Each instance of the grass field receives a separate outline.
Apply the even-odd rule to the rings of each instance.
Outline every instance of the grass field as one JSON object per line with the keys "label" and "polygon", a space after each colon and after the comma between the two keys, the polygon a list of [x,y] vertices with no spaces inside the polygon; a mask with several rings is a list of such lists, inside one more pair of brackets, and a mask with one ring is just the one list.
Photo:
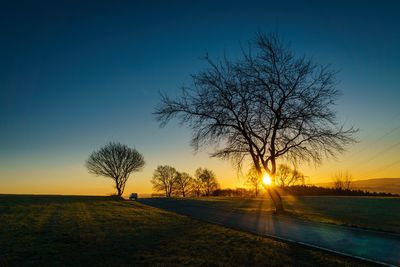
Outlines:
{"label": "grass field", "polygon": [[85,266],[89,265],[104,266],[163,266],[167,265],[180,266],[184,265],[199,266],[342,266],[357,266],[366,264],[348,258],[270,239],[205,223],[150,207],[135,202],[117,201],[104,197],[25,196],[0,195],[0,266]]}
{"label": "grass field", "polygon": [[[359,227],[369,229],[391,232],[400,233],[400,198],[366,197],[334,197],[329,196],[307,197],[293,197],[289,196],[283,198],[285,208],[287,213],[282,216],[289,216],[307,220]],[[199,199],[210,205],[246,212],[267,212],[271,213],[274,211],[273,206],[269,198],[242,198],[220,197]]]}

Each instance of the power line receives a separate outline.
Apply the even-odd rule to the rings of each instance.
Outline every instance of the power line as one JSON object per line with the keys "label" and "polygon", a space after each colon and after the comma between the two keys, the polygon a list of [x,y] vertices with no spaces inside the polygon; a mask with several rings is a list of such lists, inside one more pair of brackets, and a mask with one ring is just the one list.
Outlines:
{"label": "power line", "polygon": [[389,168],[396,165],[400,163],[400,159],[397,160],[388,164],[384,166],[374,170],[374,171],[369,172],[365,172],[366,175],[367,173],[372,176],[373,175],[378,173],[384,170],[385,169]]}
{"label": "power line", "polygon": [[400,129],[400,126],[398,126],[396,127],[391,129],[387,132],[381,136],[373,140],[372,142],[368,143],[362,148],[356,151],[349,155],[350,156],[354,156],[363,152],[369,148],[370,147],[378,143],[386,137],[390,135],[396,131]]}
{"label": "power line", "polygon": [[372,157],[365,159],[367,160],[362,160],[357,163],[361,164],[364,164],[369,162],[374,159],[375,159],[380,156],[383,155],[388,152],[394,149],[400,145],[400,142],[398,142],[388,146],[382,150],[377,153],[375,153]]}

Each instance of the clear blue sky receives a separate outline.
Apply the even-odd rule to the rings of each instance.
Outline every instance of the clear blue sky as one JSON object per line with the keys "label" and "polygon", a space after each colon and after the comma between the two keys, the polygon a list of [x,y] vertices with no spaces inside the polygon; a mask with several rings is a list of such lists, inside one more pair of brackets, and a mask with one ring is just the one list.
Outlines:
{"label": "clear blue sky", "polygon": [[[35,183],[41,177],[53,177],[61,186],[69,175],[78,176],[86,172],[82,163],[91,151],[111,140],[120,141],[135,147],[144,154],[148,164],[144,172],[137,176],[145,191],[150,191],[148,181],[155,166],[167,163],[191,170],[198,165],[224,166],[217,172],[221,177],[229,164],[218,161],[208,161],[206,152],[193,156],[188,143],[190,132],[173,124],[160,130],[151,113],[158,101],[158,92],[163,91],[173,95],[178,93],[181,85],[190,82],[188,75],[202,69],[205,64],[200,59],[207,50],[212,57],[222,56],[224,52],[233,57],[238,57],[241,44],[245,44],[258,30],[279,32],[298,54],[305,54],[324,64],[329,63],[340,71],[338,77],[343,95],[338,104],[338,112],[344,123],[361,128],[360,143],[353,148],[357,158],[361,158],[361,164],[379,161],[374,170],[378,170],[393,162],[388,173],[380,171],[369,176],[399,176],[400,165],[394,162],[399,155],[400,125],[400,2],[396,1],[209,1],[144,1],[140,4],[135,1],[1,1],[0,13],[0,188],[16,188],[15,181],[19,179],[25,184]],[[385,159],[378,155],[384,147],[392,148],[390,158]],[[188,163],[188,154],[196,163]],[[58,179],[57,173],[68,173]]]}

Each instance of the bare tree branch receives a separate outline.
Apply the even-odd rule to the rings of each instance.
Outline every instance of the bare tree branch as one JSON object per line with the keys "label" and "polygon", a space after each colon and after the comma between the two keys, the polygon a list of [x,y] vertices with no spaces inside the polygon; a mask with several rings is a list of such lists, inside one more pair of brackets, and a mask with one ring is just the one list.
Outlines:
{"label": "bare tree branch", "polygon": [[167,165],[162,165],[164,166],[158,166],[154,172],[153,175],[151,182],[153,185],[153,189],[157,191],[164,191],[166,197],[171,197],[172,194],[175,188],[178,181],[179,175],[175,168],[172,167]]}
{"label": "bare tree branch", "polygon": [[344,128],[337,120],[334,107],[336,100],[340,94],[336,87],[335,72],[330,67],[317,64],[305,57],[298,57],[275,35],[258,34],[254,42],[250,44],[248,51],[242,48],[243,58],[234,62],[226,59],[215,62],[207,57],[208,68],[192,76],[193,84],[182,89],[180,98],[172,99],[164,95],[154,113],[162,126],[175,117],[190,128],[193,134],[191,144],[196,152],[201,146],[212,145],[216,146],[212,156],[231,160],[240,167],[244,159],[249,158],[260,176],[265,171],[275,180],[278,159],[292,162],[305,161],[321,163],[323,158],[333,156],[343,151],[348,144],[355,141],[354,136],[358,129]]}
{"label": "bare tree branch", "polygon": [[132,172],[140,171],[145,164],[143,157],[137,150],[129,147],[120,143],[110,142],[105,146],[91,154],[86,162],[86,166],[90,172],[96,175],[108,177],[114,180],[118,196],[122,195],[124,191],[127,180]]}

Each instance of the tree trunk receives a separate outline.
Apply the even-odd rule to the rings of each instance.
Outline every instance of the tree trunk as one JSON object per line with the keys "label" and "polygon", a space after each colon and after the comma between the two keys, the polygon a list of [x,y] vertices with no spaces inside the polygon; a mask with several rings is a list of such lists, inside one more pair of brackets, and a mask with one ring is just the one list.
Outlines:
{"label": "tree trunk", "polygon": [[[271,161],[271,165],[272,165],[270,174],[272,185],[271,187],[268,187],[268,192],[275,206],[276,213],[282,213],[284,210],[282,201],[281,197],[279,193],[276,189],[276,166],[276,162],[275,157],[272,157]],[[273,146],[271,153],[274,153],[275,151],[275,147]]]}
{"label": "tree trunk", "polygon": [[[264,187],[268,192],[269,196],[270,196],[275,208],[275,212],[277,213],[281,213],[285,210],[284,209],[281,197],[279,193],[275,188],[276,185],[275,180],[275,170],[276,170],[275,166],[275,162],[273,162],[273,166],[272,171],[274,172],[270,172],[266,169],[264,169],[267,173],[271,177],[272,183],[271,185],[264,185]],[[261,169],[258,169],[258,174],[259,172],[260,177],[262,177],[262,173]]]}
{"label": "tree trunk", "polygon": [[274,204],[275,208],[275,212],[278,213],[282,213],[284,210],[282,200],[280,195],[278,191],[274,188],[268,187],[267,190]]}
{"label": "tree trunk", "polygon": [[118,179],[116,177],[115,179],[116,187],[117,191],[117,195],[120,196],[122,195],[122,191],[118,183]]}

